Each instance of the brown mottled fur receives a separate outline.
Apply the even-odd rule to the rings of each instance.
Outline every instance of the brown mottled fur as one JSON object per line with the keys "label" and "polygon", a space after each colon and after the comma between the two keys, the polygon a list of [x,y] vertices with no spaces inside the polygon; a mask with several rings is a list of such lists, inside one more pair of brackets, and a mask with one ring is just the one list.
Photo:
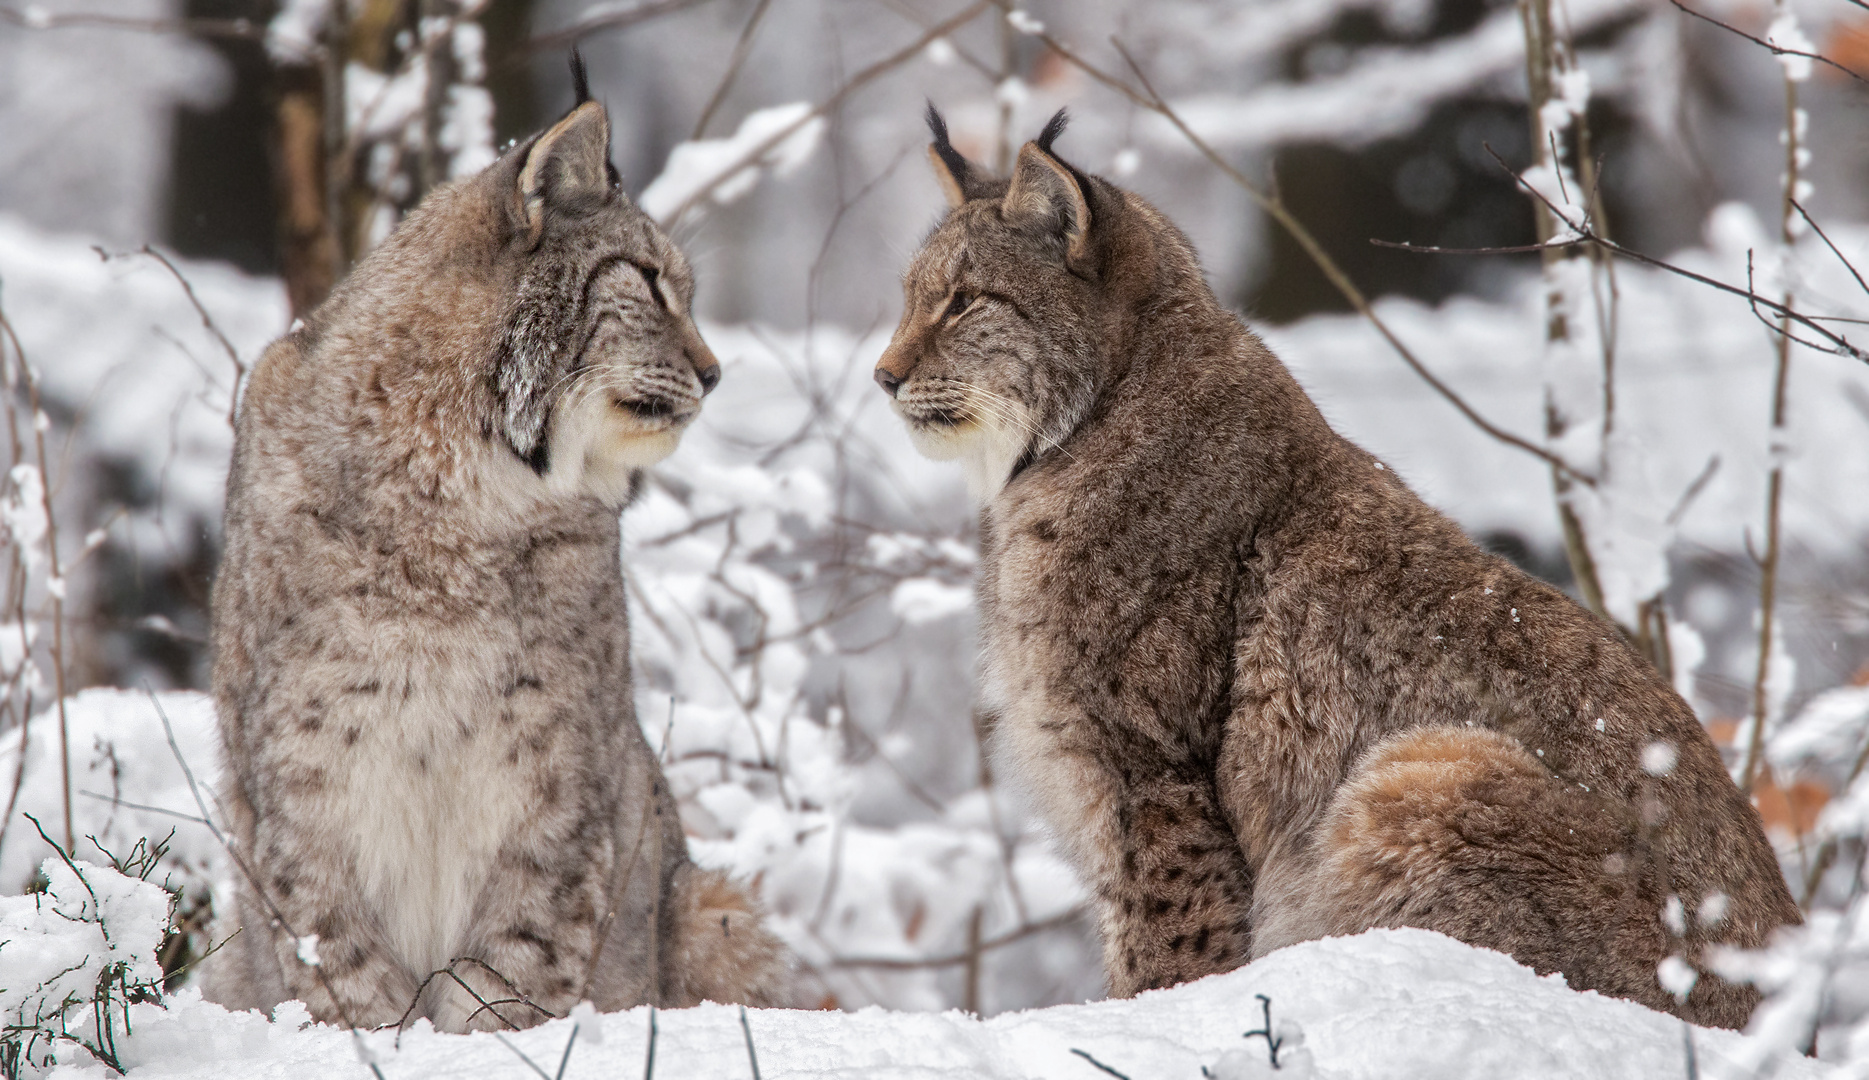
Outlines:
{"label": "brown mottled fur", "polygon": [[[1699,965],[1712,943],[1755,946],[1797,914],[1760,825],[1687,705],[1616,633],[1559,592],[1478,548],[1371,456],[1334,433],[1279,361],[1211,295],[1187,238],[1138,196],[1073,169],[1049,150],[1061,124],[1022,149],[1010,181],[983,176],[953,152],[936,117],[935,163],[952,206],[905,274],[905,314],[876,374],[925,453],[963,460],[982,503],[980,597],[986,690],[1007,772],[1024,779],[1098,899],[1111,989],[1122,995],[1223,971],[1285,944],[1382,925],[1437,929],[1591,988],[1722,1026],[1743,1025],[1757,994],[1704,973],[1683,1007],[1657,985],[1656,964],[1674,952]],[[1673,743],[1679,763],[1651,778],[1638,760],[1651,742]],[[1689,916],[1684,941],[1660,917],[1667,896],[1679,895]],[[1724,919],[1692,917],[1714,893],[1727,897]]]}
{"label": "brown mottled fur", "polygon": [[[322,1021],[392,1024],[410,1007],[445,1031],[530,1024],[588,997],[603,1009],[715,999],[774,1005],[785,1000],[788,961],[737,886],[690,865],[674,804],[635,719],[617,515],[639,468],[670,452],[719,371],[687,314],[693,286],[684,257],[620,192],[607,168],[608,117],[589,102],[477,175],[434,191],[305,324],[266,352],[243,399],[226,509],[226,552],[214,592],[214,685],[230,777],[223,794],[239,850],[266,896],[244,883],[230,922],[246,931],[209,964],[209,996],[239,1008],[301,998]],[[453,964],[480,996],[530,1000],[483,1010],[453,981],[423,979]],[[311,968],[264,901],[270,898],[295,934],[317,936],[321,970]]]}

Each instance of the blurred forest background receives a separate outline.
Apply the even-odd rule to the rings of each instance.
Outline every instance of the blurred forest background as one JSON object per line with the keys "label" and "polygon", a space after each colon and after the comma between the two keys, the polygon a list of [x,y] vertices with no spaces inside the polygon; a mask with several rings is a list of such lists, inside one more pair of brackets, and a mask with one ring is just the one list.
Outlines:
{"label": "blurred forest background", "polygon": [[[1,517],[11,550],[0,644],[0,738],[7,805],[72,803],[33,762],[68,753],[77,784],[112,784],[147,738],[47,707],[83,687],[205,687],[207,615],[232,414],[245,367],[434,185],[475,170],[572,104],[565,54],[577,43],[615,126],[613,157],[632,196],[671,229],[697,265],[699,317],[726,373],[696,429],[625,516],[642,724],[669,767],[699,859],[749,875],[830,1004],[999,1011],[1100,995],[1101,978],[1081,890],[984,755],[971,695],[972,513],[957,473],[916,458],[868,374],[899,313],[898,271],[943,205],[925,160],[924,100],[942,107],[965,154],[998,167],[1060,106],[1072,110],[1063,155],[1152,199],[1192,236],[1217,292],[1263,333],[1335,422],[1491,547],[1615,620],[1695,705],[1763,811],[1798,897],[1858,923],[1869,782],[1860,783],[1869,724],[1869,364],[1853,344],[1869,294],[1869,8],[1845,0],[1031,0],[605,0],[0,0],[0,305],[13,455]],[[225,868],[185,837],[175,855],[204,914]],[[38,855],[13,825],[0,832],[0,890],[20,889]],[[81,794],[69,832],[126,827]]]}

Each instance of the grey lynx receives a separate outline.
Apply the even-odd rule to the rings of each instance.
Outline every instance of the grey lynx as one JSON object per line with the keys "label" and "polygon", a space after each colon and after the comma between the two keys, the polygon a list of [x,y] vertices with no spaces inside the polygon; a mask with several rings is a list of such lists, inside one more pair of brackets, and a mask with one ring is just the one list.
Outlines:
{"label": "grey lynx", "polygon": [[[603,1009],[716,1000],[774,1005],[786,995],[787,959],[737,885],[691,866],[672,799],[635,719],[617,515],[640,469],[670,453],[719,374],[688,313],[693,285],[683,254],[622,194],[608,160],[609,121],[601,105],[588,102],[475,177],[437,189],[296,332],[271,346],[255,370],[242,407],[226,509],[226,551],[214,592],[214,685],[229,771],[224,797],[240,851],[264,895],[243,881],[237,920],[243,929],[208,976],[210,997],[245,1008],[302,998],[320,1021],[393,1024],[411,1007],[446,1031],[528,1025],[589,998]],[[491,1008],[449,978],[425,979],[449,965]]]}
{"label": "grey lynx", "polygon": [[[1419,926],[1508,953],[1543,973],[1715,1025],[1743,1025],[1757,994],[1705,972],[1711,945],[1759,946],[1774,928],[1799,918],[1758,820],[1687,705],[1607,624],[1472,542],[1373,457],[1334,433],[1280,362],[1211,295],[1188,239],[1143,199],[1069,166],[1051,150],[1063,115],[1020,152],[1010,181],[983,175],[954,151],[931,109],[932,156],[951,208],[906,271],[904,316],[875,373],[923,453],[964,462],[982,504],[979,593],[986,701],[1007,771],[1023,777],[1097,898],[1111,989],[1125,995],[1229,969],[1286,944],[1375,927]],[[1683,1006],[1657,983],[1657,963],[1676,953],[1703,971]]]}

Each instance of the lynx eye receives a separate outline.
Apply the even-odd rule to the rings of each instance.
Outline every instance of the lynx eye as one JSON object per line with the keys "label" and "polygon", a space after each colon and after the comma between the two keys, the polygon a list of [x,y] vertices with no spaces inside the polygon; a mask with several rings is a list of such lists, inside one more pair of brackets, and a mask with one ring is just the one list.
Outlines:
{"label": "lynx eye", "polygon": [[634,264],[643,277],[648,288],[658,307],[664,310],[668,310],[668,304],[659,285],[659,270],[655,267],[643,264]]}
{"label": "lynx eye", "polygon": [[971,305],[976,298],[975,294],[970,293],[963,290],[956,290],[944,314],[944,318],[956,318],[965,312]]}

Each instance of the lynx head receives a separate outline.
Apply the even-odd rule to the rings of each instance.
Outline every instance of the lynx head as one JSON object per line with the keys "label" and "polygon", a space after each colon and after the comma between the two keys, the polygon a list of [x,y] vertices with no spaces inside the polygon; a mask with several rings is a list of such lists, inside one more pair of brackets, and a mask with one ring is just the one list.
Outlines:
{"label": "lynx head", "polygon": [[553,127],[510,151],[477,179],[503,205],[512,292],[488,383],[494,395],[497,436],[556,491],[620,502],[627,498],[634,472],[670,454],[719,377],[719,364],[695,328],[690,307],[695,286],[688,262],[663,231],[624,194],[608,155],[610,125],[603,105],[586,99],[580,64],[573,58],[581,102]]}
{"label": "lynx head", "polygon": [[1018,471],[1067,439],[1090,410],[1105,379],[1104,327],[1119,276],[1111,271],[1133,239],[1136,211],[1122,191],[1067,164],[1051,148],[1067,122],[1062,110],[1020,151],[1010,179],[986,176],[951,147],[943,118],[930,106],[926,117],[935,139],[928,152],[951,209],[914,257],[904,277],[904,315],[874,373],[923,455],[939,460],[961,460],[976,498],[989,499]]}

